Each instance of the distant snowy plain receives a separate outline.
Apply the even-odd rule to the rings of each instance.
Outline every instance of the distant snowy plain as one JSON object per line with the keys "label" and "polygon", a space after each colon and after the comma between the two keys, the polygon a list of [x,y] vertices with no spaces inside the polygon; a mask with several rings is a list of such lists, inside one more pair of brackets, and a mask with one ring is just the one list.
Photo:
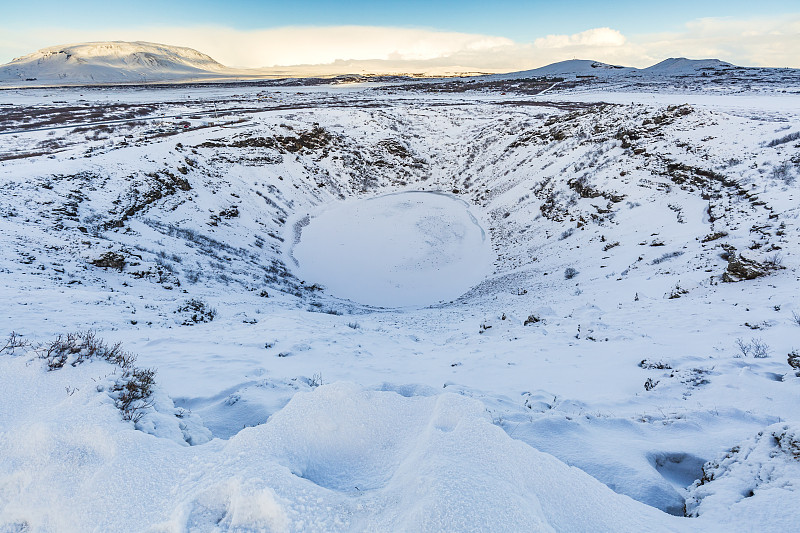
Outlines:
{"label": "distant snowy plain", "polygon": [[[133,87],[4,90],[0,94],[5,116],[0,135],[1,332],[17,332],[28,345],[7,344],[0,354],[0,531],[791,531],[799,521],[800,379],[788,362],[800,347],[798,254],[800,99],[796,93],[711,86],[691,92],[666,79],[653,89],[601,83],[549,90],[542,97],[485,91],[450,93],[368,84],[306,87],[212,86],[161,88]],[[88,329],[138,355],[135,367],[156,369],[155,384],[134,420],[123,420],[117,388],[126,371],[118,365],[68,352],[61,366],[53,365],[52,339]],[[736,279],[736,264],[762,270],[754,279]]]}

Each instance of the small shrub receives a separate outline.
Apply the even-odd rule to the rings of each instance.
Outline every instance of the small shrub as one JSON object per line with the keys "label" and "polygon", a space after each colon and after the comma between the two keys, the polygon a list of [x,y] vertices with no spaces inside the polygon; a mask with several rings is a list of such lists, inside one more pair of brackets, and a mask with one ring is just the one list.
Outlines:
{"label": "small shrub", "polygon": [[530,314],[527,318],[522,325],[527,326],[531,324],[535,324],[540,322],[544,323],[544,320],[538,316],[534,314]]}
{"label": "small shrub", "polygon": [[672,369],[671,365],[662,361],[658,361],[654,362],[647,359],[643,359],[638,365],[640,367],[646,369],[662,369],[660,370],[668,369]]}
{"label": "small shrub", "polygon": [[754,358],[767,358],[769,355],[769,346],[760,339],[752,338],[751,343],[752,353]]}
{"label": "small shrub", "polygon": [[772,170],[772,177],[777,180],[783,181],[785,184],[790,185],[794,183],[795,179],[791,172],[792,166],[787,162],[782,162],[784,163],[775,166]]}
{"label": "small shrub", "polygon": [[123,419],[137,423],[144,414],[145,410],[152,406],[151,396],[154,383],[155,370],[148,369],[128,368],[111,388],[111,395],[115,400],[115,404],[122,413]]}
{"label": "small shrub", "polygon": [[793,311],[792,312],[792,319],[795,324],[799,326],[800,326],[800,316],[797,312]]}
{"label": "small shrub", "polygon": [[775,270],[780,269],[783,259],[779,253],[775,253],[764,261],[764,263],[768,269]]}
{"label": "small shrub", "polygon": [[188,269],[184,272],[185,277],[188,282],[192,284],[196,284],[200,280],[202,275],[200,270]]}
{"label": "small shrub", "polygon": [[561,233],[559,240],[564,240],[571,236],[575,232],[575,228],[570,228]]}
{"label": "small shrub", "polygon": [[350,328],[356,330],[361,328],[360,324],[356,322],[350,322],[346,325]]}
{"label": "small shrub", "polygon": [[125,256],[114,252],[107,252],[100,257],[91,261],[93,265],[104,268],[112,268],[122,271],[126,264]]}
{"label": "small shrub", "polygon": [[22,339],[20,335],[13,331],[12,331],[9,336],[4,346],[0,350],[0,354],[5,352],[9,355],[15,355],[15,350],[19,348],[25,348],[29,345],[28,341]]}
{"label": "small shrub", "polygon": [[71,333],[64,336],[60,335],[53,341],[42,346],[38,349],[40,358],[45,360],[50,371],[58,369],[68,364],[74,367],[92,359],[99,359],[119,366],[125,369],[130,368],[135,360],[133,355],[122,350],[120,342],[110,346],[96,337],[93,331],[88,331],[83,333]]}
{"label": "small shrub", "polygon": [[322,373],[315,373],[312,377],[307,380],[308,385],[313,388],[320,387],[323,383]]}
{"label": "small shrub", "polygon": [[767,147],[773,147],[800,139],[800,132],[794,132],[780,138],[775,139],[767,143]]}
{"label": "small shrub", "polygon": [[680,251],[673,251],[675,252],[666,253],[658,258],[654,259],[651,263],[652,265],[656,265],[674,258],[683,255],[684,252]]}
{"label": "small shrub", "polygon": [[769,355],[769,347],[762,339],[754,338],[753,337],[749,343],[740,338],[736,338],[736,342],[741,354],[736,356],[739,357],[751,355],[755,358],[767,358]]}
{"label": "small shrub", "polygon": [[220,211],[219,215],[220,217],[229,219],[233,218],[238,217],[240,213],[239,214],[238,206],[234,205],[225,210]]}
{"label": "small shrub", "polygon": [[747,357],[750,352],[750,345],[741,338],[736,338],[736,344],[740,351],[741,355],[737,354],[736,357]]}
{"label": "small shrub", "polygon": [[794,348],[788,355],[787,359],[788,365],[796,371],[796,375],[800,378],[800,351]]}
{"label": "small shrub", "polygon": [[667,296],[668,299],[675,299],[679,298],[684,295],[690,292],[686,289],[682,288],[678,282],[675,286]]}
{"label": "small shrub", "polygon": [[[96,336],[93,330],[81,333],[72,333],[64,336],[60,335],[53,341],[43,344],[36,349],[40,358],[45,360],[49,371],[55,371],[67,365],[74,366],[94,360],[101,360],[120,367],[123,371],[108,392],[122,414],[123,420],[138,422],[152,404],[151,397],[155,383],[155,370],[137,368],[133,366],[136,358],[133,354],[123,351],[120,342],[110,346]],[[67,385],[67,392],[71,395],[76,391]]]}
{"label": "small shrub", "polygon": [[202,300],[194,299],[190,299],[177,309],[176,313],[185,314],[187,316],[181,325],[192,325],[200,323],[211,322],[216,316],[216,310],[210,307],[204,302]]}
{"label": "small shrub", "polygon": [[579,271],[572,267],[569,267],[565,269],[564,274],[565,279],[570,280],[577,276],[579,273]]}
{"label": "small shrub", "polygon": [[655,381],[651,378],[648,378],[644,384],[645,391],[649,391],[653,389],[659,382],[660,381]]}

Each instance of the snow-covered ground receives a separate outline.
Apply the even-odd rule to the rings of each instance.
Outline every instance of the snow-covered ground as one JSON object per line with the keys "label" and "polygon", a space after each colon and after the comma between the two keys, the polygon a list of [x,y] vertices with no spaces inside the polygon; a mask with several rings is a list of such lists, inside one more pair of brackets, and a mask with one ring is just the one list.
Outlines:
{"label": "snow-covered ground", "polygon": [[[505,91],[432,92],[419,88],[364,85],[303,87],[89,88],[3,91],[0,137],[1,332],[17,333],[0,353],[0,531],[790,531],[798,521],[800,359],[799,184],[800,106],[796,95],[758,89],[738,95],[663,85],[648,93],[598,82],[532,96]],[[421,289],[431,278],[411,263],[434,269],[440,294]]]}

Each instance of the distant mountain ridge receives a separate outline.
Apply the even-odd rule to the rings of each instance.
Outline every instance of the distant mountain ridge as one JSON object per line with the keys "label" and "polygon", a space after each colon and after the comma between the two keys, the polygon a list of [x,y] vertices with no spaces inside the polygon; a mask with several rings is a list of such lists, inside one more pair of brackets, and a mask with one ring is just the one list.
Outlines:
{"label": "distant mountain ridge", "polygon": [[716,59],[706,59],[696,60],[684,58],[669,58],[649,67],[643,69],[606,64],[598,61],[574,59],[558,62],[535,69],[491,76],[498,79],[518,79],[536,77],[572,77],[581,78],[585,77],[612,78],[627,76],[653,75],[658,76],[677,76],[698,75],[714,71],[721,71],[744,68]]}
{"label": "distant mountain ridge", "polygon": [[[290,67],[251,69],[238,69],[225,66],[209,56],[191,48],[146,42],[104,41],[48,47],[15,59],[0,67],[0,85],[72,85],[132,83],[210,81],[296,77],[300,78],[313,77],[309,72]],[[592,60],[574,59],[555,63],[534,69],[502,74],[483,75],[481,79],[506,80],[545,77],[553,77],[569,79],[594,78],[603,79],[677,77],[709,75],[730,72],[792,71],[791,76],[800,73],[799,69],[770,69],[754,67],[739,67],[717,59],[704,59],[670,58],[643,69],[609,64]],[[353,73],[341,71],[340,75]],[[329,71],[325,76],[335,75]]]}

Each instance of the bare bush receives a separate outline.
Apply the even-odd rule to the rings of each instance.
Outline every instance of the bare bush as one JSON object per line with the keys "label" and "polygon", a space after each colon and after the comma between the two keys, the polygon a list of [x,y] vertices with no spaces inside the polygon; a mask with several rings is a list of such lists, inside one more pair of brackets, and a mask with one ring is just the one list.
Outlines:
{"label": "bare bush", "polygon": [[657,258],[652,260],[651,264],[656,265],[674,258],[681,256],[685,252],[679,251],[675,251],[673,252],[666,253],[661,256]]}
{"label": "bare bush", "polygon": [[4,346],[0,350],[0,354],[4,352],[11,356],[15,355],[16,349],[21,348],[25,348],[29,345],[28,341],[22,339],[20,335],[13,331],[12,331],[9,336]]}
{"label": "bare bush", "polygon": [[[40,358],[45,360],[49,371],[55,371],[68,365],[73,367],[94,360],[101,360],[120,367],[124,371],[109,390],[109,394],[122,414],[123,420],[138,422],[152,404],[151,397],[154,385],[155,370],[137,368],[133,366],[136,358],[133,354],[123,351],[120,343],[109,345],[97,337],[93,331],[78,333],[71,333],[64,336],[60,335],[53,341],[43,344],[36,349]],[[72,394],[74,389],[67,387],[68,393]]]}
{"label": "bare bush", "polygon": [[64,336],[60,335],[54,340],[38,348],[39,357],[45,360],[50,371],[61,368],[68,364],[73,367],[93,359],[99,359],[119,366],[125,369],[130,368],[135,360],[135,356],[122,350],[120,342],[110,346],[96,337],[92,330],[80,333],[71,333]]}
{"label": "bare bush", "polygon": [[749,343],[740,338],[736,338],[736,344],[742,354],[735,357],[739,357],[751,355],[755,358],[765,358],[769,357],[770,348],[762,339],[752,337]]}
{"label": "bare bush", "polygon": [[569,228],[560,234],[559,240],[564,240],[571,236],[575,232],[575,228]]}
{"label": "bare bush", "polygon": [[319,372],[314,374],[311,378],[307,378],[307,382],[308,384],[311,388],[315,388],[320,386],[324,384],[321,372]]}
{"label": "bare bush", "polygon": [[750,352],[750,345],[741,338],[737,338],[736,341],[737,347],[739,348],[741,355],[736,354],[736,357],[747,357]]}
{"label": "bare bush", "polygon": [[767,143],[767,147],[773,147],[800,139],[800,132],[794,132],[779,138],[773,140]]}
{"label": "bare bush", "polygon": [[681,297],[690,292],[686,289],[681,287],[679,283],[667,294],[667,299],[676,299]]}
{"label": "bare bush", "polygon": [[117,407],[122,413],[123,419],[137,423],[152,405],[151,395],[154,384],[155,370],[150,369],[128,368],[111,388],[111,395]]}
{"label": "bare bush", "polygon": [[767,358],[769,355],[769,348],[767,344],[760,339],[752,338],[751,343],[752,353],[754,358]]}
{"label": "bare bush", "polygon": [[794,183],[795,177],[792,173],[792,165],[786,161],[782,163],[773,167],[772,172],[772,177],[777,180],[783,181],[786,185],[790,185]]}
{"label": "bare bush", "polygon": [[782,264],[783,258],[779,253],[776,253],[766,259],[765,259],[764,263],[768,268],[773,270],[780,269]]}
{"label": "bare bush", "polygon": [[579,271],[572,267],[569,267],[565,269],[564,274],[565,279],[570,280],[577,276],[579,273]]}

